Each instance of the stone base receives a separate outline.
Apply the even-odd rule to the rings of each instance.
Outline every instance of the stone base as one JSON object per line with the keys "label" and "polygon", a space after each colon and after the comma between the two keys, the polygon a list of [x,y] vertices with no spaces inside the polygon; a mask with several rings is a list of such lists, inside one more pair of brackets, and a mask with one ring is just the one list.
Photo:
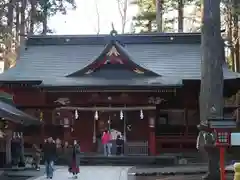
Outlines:
{"label": "stone base", "polygon": [[221,180],[220,175],[216,175],[212,176],[208,173],[202,177],[202,180]]}

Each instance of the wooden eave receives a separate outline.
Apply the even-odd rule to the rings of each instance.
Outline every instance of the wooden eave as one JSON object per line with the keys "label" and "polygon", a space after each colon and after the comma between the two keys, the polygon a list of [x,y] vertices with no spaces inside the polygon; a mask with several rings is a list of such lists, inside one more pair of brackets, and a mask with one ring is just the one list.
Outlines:
{"label": "wooden eave", "polygon": [[20,110],[16,108],[15,107],[8,104],[0,101],[0,117],[13,122],[25,125],[36,124],[40,125],[41,123],[41,121],[36,118],[31,116]]}
{"label": "wooden eave", "polygon": [[44,91],[55,92],[172,92],[176,93],[177,89],[179,89],[183,86],[179,85],[175,85],[177,86],[172,85],[168,86],[167,85],[163,85],[163,86],[159,87],[161,86],[81,86],[83,87],[77,86],[43,86],[39,87]]}
{"label": "wooden eave", "polygon": [[0,86],[36,86],[41,84],[42,82],[42,80],[0,80]]}

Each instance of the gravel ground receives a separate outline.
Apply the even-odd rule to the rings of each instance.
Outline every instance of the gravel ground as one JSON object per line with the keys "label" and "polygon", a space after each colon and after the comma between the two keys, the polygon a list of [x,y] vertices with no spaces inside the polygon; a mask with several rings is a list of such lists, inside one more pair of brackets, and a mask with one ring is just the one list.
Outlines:
{"label": "gravel ground", "polygon": [[[151,176],[153,177],[140,176],[136,177],[136,180],[201,180],[202,175],[178,175],[174,176],[155,176],[157,177]],[[233,180],[233,174],[231,174],[227,175],[227,176],[226,180]]]}

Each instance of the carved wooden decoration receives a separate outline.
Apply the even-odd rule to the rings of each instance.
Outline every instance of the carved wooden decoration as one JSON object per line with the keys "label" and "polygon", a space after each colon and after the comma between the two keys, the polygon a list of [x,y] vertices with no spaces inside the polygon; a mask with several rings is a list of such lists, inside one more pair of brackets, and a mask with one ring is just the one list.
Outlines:
{"label": "carved wooden decoration", "polygon": [[133,71],[138,74],[144,74],[144,72],[136,68],[133,70]]}
{"label": "carved wooden decoration", "polygon": [[111,55],[117,56],[121,55],[120,54],[117,50],[115,46],[112,46],[112,47],[107,54],[107,56],[113,56]]}

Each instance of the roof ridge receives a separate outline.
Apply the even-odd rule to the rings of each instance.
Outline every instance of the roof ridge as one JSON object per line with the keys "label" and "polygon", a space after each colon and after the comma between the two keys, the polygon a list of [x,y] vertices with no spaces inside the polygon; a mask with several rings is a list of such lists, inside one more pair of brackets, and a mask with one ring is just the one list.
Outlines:
{"label": "roof ridge", "polygon": [[40,46],[47,45],[102,45],[106,44],[111,40],[117,40],[124,44],[179,44],[200,44],[201,40],[201,34],[199,33],[152,33],[150,34],[122,34],[113,36],[111,35],[41,35],[29,36],[26,43],[27,46],[42,45]]}
{"label": "roof ridge", "polygon": [[[169,32],[165,33],[164,32],[162,33],[141,33],[135,34],[137,33],[123,34],[117,34],[116,37],[130,37],[128,36],[137,37],[150,37],[154,36],[154,37],[158,36],[162,37],[171,36],[199,36],[202,34],[200,33],[184,33],[186,32],[178,33],[173,33]],[[111,35],[107,34],[96,34],[98,35],[92,34],[83,34],[75,35],[67,34],[64,34],[60,35],[30,35],[27,37],[28,39],[35,38],[73,38],[90,37],[111,37]]]}

